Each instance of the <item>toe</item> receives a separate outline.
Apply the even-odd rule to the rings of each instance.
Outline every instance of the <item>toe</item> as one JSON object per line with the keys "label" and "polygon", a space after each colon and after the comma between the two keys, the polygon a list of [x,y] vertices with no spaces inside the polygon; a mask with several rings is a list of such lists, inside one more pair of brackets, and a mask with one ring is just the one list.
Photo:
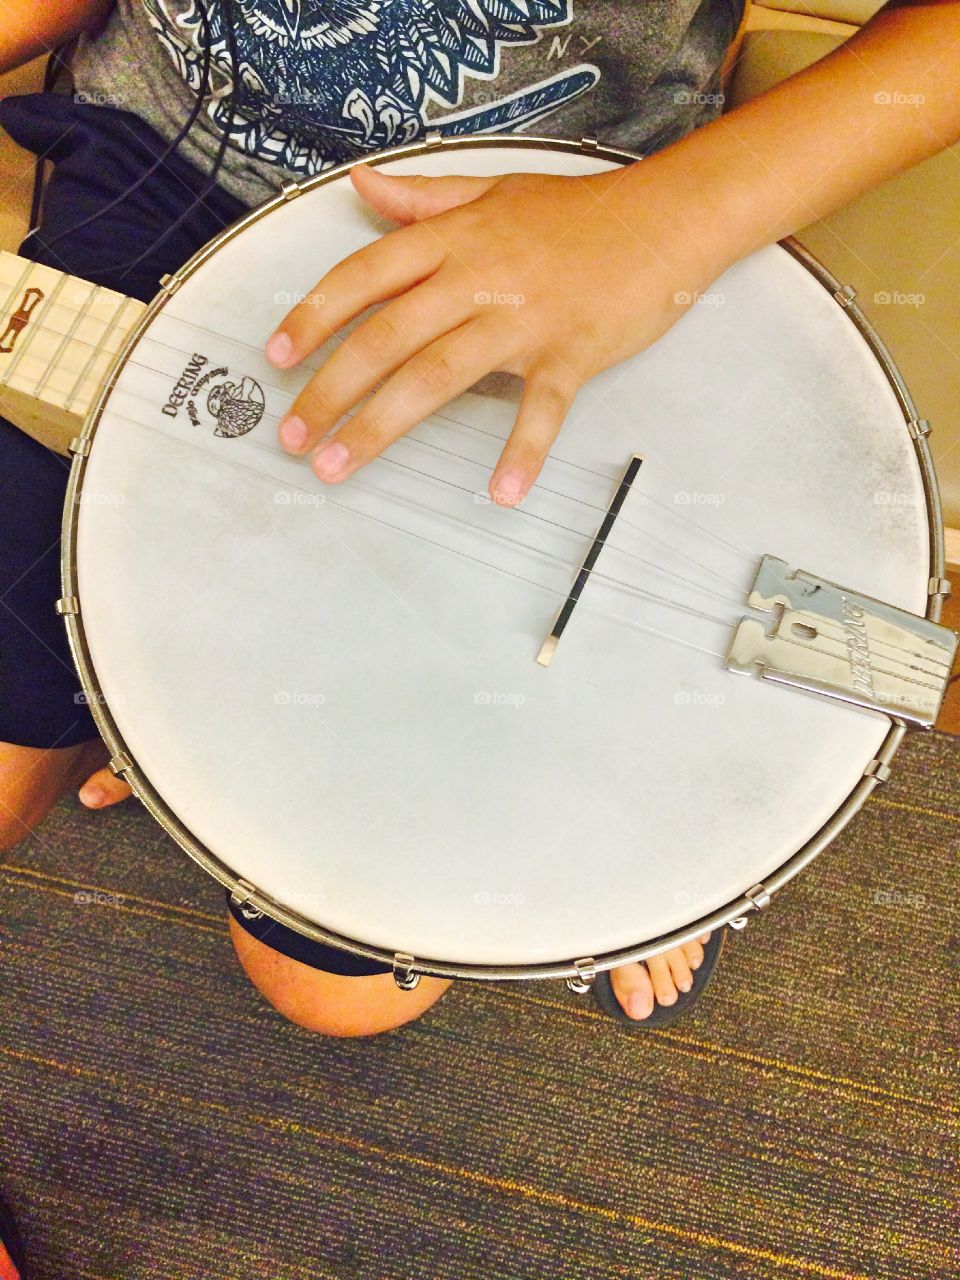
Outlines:
{"label": "toe", "polygon": [[697,940],[694,941],[684,944],[682,949],[687,962],[691,970],[696,970],[702,964],[704,955],[702,944]]}
{"label": "toe", "polygon": [[614,993],[621,1006],[630,1017],[641,1021],[652,1013],[655,1003],[653,987],[645,965],[641,963],[632,963],[620,967],[611,971],[611,982]]}
{"label": "toe", "polygon": [[130,786],[119,777],[115,775],[107,768],[101,768],[91,775],[79,790],[79,798],[86,807],[98,809],[110,806],[124,799],[131,794]]}
{"label": "toe", "polygon": [[674,985],[679,992],[687,993],[691,990],[693,983],[693,975],[684,951],[682,947],[669,950],[664,956],[671,974]]}
{"label": "toe", "polygon": [[674,1004],[679,996],[666,958],[663,954],[650,958],[646,962],[656,999],[659,1004],[667,1006]]}

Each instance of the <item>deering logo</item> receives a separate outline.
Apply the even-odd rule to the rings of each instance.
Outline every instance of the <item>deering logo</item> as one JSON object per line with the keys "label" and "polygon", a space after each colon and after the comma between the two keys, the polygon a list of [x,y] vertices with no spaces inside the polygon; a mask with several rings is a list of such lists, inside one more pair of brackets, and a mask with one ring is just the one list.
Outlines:
{"label": "deering logo", "polygon": [[266,408],[263,389],[251,376],[233,374],[225,365],[203,371],[209,360],[203,354],[194,353],[161,409],[164,415],[175,418],[183,408],[194,427],[212,426],[215,436],[234,438],[244,435],[258,425]]}

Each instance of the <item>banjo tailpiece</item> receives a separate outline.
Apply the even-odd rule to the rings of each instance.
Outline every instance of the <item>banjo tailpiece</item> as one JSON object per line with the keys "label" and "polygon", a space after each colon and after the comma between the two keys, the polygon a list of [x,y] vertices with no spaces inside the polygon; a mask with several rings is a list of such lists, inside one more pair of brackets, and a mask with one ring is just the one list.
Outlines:
{"label": "banjo tailpiece", "polygon": [[941,705],[957,650],[958,635],[948,628],[803,571],[791,571],[786,561],[765,554],[746,603],[769,616],[765,621],[745,616],[735,630],[725,667],[732,672],[749,674],[879,712],[914,727],[932,728]]}

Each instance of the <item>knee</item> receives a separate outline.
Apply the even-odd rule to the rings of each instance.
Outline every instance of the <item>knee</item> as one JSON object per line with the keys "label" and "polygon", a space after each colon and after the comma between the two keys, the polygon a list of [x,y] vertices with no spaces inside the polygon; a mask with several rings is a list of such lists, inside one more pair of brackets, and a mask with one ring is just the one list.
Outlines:
{"label": "knee", "polygon": [[244,972],[258,990],[278,1012],[297,1025],[322,1034],[339,1037],[371,1036],[395,1029],[415,1019],[439,999],[449,986],[450,981],[424,977],[412,991],[404,991],[397,987],[391,974],[358,977],[342,976],[315,969],[281,954],[246,932],[232,917],[228,916],[231,939]]}

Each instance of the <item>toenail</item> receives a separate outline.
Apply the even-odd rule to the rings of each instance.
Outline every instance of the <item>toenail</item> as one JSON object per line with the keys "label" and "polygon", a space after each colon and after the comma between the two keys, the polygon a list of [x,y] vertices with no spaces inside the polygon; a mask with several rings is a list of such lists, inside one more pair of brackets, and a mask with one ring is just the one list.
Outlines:
{"label": "toenail", "polygon": [[684,993],[688,993],[692,987],[692,983],[688,981],[685,981],[678,983],[679,989]]}
{"label": "toenail", "polygon": [[672,1005],[679,998],[675,989],[669,995],[665,994],[661,995],[658,994],[657,999],[661,1005]]}
{"label": "toenail", "polygon": [[627,998],[626,1003],[626,1011],[630,1017],[637,1020],[641,1020],[649,1016],[652,1009],[648,998],[641,994],[637,993]]}

